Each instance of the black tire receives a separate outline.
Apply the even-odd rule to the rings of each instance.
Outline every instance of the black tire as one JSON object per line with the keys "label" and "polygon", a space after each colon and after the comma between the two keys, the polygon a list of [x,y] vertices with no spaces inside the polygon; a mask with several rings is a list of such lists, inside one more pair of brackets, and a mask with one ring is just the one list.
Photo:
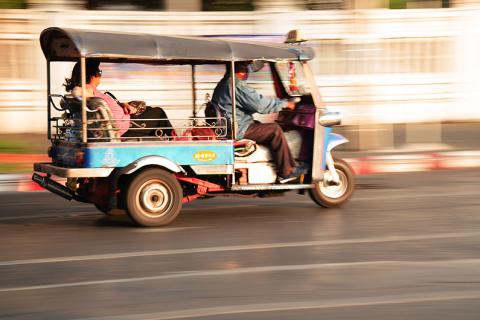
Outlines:
{"label": "black tire", "polygon": [[[340,185],[329,185],[326,179],[315,184],[314,188],[309,190],[309,194],[313,201],[320,206],[328,208],[338,207],[345,203],[352,196],[355,185],[355,177],[352,169],[344,160],[338,159],[334,159],[334,163],[336,170],[340,177]],[[327,170],[324,174],[329,174]]]}
{"label": "black tire", "polygon": [[97,204],[94,204],[97,209],[103,213],[109,216],[123,216],[127,214],[126,210],[122,209],[117,209],[117,208],[109,210],[102,206]]}
{"label": "black tire", "polygon": [[170,172],[160,169],[154,168],[143,171],[134,177],[129,184],[126,194],[126,206],[127,212],[131,219],[142,226],[149,227],[156,227],[166,225],[174,220],[181,211],[183,194],[182,189],[176,178]]}

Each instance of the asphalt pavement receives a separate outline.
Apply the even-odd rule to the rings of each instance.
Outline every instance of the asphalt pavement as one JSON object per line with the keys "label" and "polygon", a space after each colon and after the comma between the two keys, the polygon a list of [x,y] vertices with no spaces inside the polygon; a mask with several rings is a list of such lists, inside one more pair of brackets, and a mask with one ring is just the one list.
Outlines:
{"label": "asphalt pavement", "polygon": [[100,214],[90,205],[67,201],[45,192],[0,192],[0,319],[306,319],[462,319],[480,320],[480,169],[468,169],[359,176],[357,190],[349,203],[338,209],[321,209],[306,196],[290,193],[283,197],[261,199],[221,198],[199,201],[186,205],[175,222],[164,228],[137,228],[125,217],[111,218]]}

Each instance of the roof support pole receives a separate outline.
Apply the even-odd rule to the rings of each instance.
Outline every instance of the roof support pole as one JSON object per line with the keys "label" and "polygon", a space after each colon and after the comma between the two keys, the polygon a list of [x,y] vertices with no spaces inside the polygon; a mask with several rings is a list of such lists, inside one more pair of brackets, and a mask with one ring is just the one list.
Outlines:
{"label": "roof support pole", "polygon": [[306,78],[310,86],[310,89],[315,107],[316,110],[315,115],[314,140],[313,151],[312,180],[314,182],[324,179],[323,178],[323,169],[325,162],[325,151],[324,144],[325,128],[318,123],[319,117],[325,112],[325,108],[323,100],[319,90],[316,84],[315,78],[313,73],[309,65],[306,61],[302,61],[303,71]]}
{"label": "roof support pole", "polygon": [[[232,140],[236,140],[236,124],[237,126],[236,117],[236,89],[235,68],[235,62],[231,60],[230,64],[231,80],[231,88],[232,110],[232,121],[231,126]],[[233,168],[232,179],[232,185],[236,185],[235,176],[235,167]],[[228,122],[227,125],[228,127]]]}
{"label": "roof support pole", "polygon": [[232,140],[236,140],[236,123],[237,125],[236,118],[236,92],[235,87],[236,89],[235,68],[235,62],[231,60],[230,64],[231,76],[231,89],[232,109],[232,121],[231,128],[232,136]]}
{"label": "roof support pole", "polygon": [[82,117],[82,141],[83,143],[87,143],[87,111],[86,106],[87,108],[86,98],[87,100],[86,93],[86,58],[82,56],[80,60],[81,64],[81,75],[82,97],[82,113],[81,111]]}
{"label": "roof support pole", "polygon": [[196,91],[195,72],[195,66],[196,65],[192,64],[192,71],[191,75],[192,87],[192,94],[193,112],[193,116],[194,118],[197,117],[196,102]]}
{"label": "roof support pole", "polygon": [[51,103],[50,99],[51,89],[51,78],[50,71],[51,73],[50,66],[51,61],[47,59],[46,63],[47,69],[47,135],[48,139],[51,139]]}

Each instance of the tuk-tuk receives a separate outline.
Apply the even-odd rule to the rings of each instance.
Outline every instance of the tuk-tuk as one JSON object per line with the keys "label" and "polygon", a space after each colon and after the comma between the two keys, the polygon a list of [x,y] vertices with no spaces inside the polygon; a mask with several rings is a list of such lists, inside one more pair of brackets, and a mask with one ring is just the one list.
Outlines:
{"label": "tuk-tuk", "polygon": [[[221,39],[91,31],[59,28],[47,28],[41,33],[40,42],[47,64],[47,114],[50,163],[35,163],[32,179],[46,189],[64,198],[93,204],[102,212],[109,215],[126,214],[140,226],[161,226],[172,222],[180,212],[183,204],[194,200],[229,195],[256,197],[276,196],[294,190],[301,194],[308,193],[315,203],[326,208],[340,206],[350,198],[354,189],[354,173],[344,160],[333,158],[331,150],[349,140],[332,132],[332,127],[341,123],[340,114],[326,110],[308,62],[315,57],[312,48],[296,42],[292,32],[285,43],[244,42]],[[83,89],[86,83],[85,65],[88,59],[117,64],[179,65],[191,67],[192,113],[182,122],[156,128],[154,135],[126,138],[119,135],[117,127],[108,106],[97,98],[88,98],[84,88],[82,97],[75,97],[65,93],[51,92],[52,63],[69,61],[81,63]],[[200,66],[207,65],[225,66],[233,75],[236,62],[246,62],[261,66],[270,74],[277,98],[295,99],[296,109],[279,112],[276,120],[283,128],[293,156],[306,158],[310,169],[294,183],[282,184],[277,182],[276,170],[269,149],[253,141],[236,139],[236,121],[235,76],[231,76],[232,120],[224,116],[206,99],[204,115],[197,107],[195,69]],[[309,90],[301,89],[295,77],[299,72],[303,74]],[[278,68],[280,64],[287,67],[288,78],[282,77]],[[129,130],[143,130],[133,127]]]}

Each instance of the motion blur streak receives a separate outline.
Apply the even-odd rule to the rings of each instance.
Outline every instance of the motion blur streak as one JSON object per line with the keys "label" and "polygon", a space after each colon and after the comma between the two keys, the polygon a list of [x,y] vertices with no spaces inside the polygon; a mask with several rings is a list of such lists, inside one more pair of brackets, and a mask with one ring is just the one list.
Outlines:
{"label": "motion blur streak", "polygon": [[450,266],[457,267],[464,265],[480,267],[480,259],[465,259],[461,260],[418,261],[370,261],[362,262],[340,263],[311,264],[303,265],[268,266],[219,270],[184,271],[179,273],[146,277],[111,279],[95,281],[89,281],[65,283],[40,285],[36,286],[15,287],[7,288],[0,288],[0,292],[28,291],[33,290],[42,290],[60,288],[86,286],[116,284],[160,280],[196,277],[225,276],[243,274],[276,272],[309,270],[331,268],[337,269],[342,268],[373,266],[379,265],[388,267],[390,266],[413,267],[417,266],[424,267],[435,267]]}
{"label": "motion blur streak", "polygon": [[375,238],[351,239],[314,241],[260,244],[236,246],[199,248],[186,249],[166,250],[135,252],[130,252],[98,255],[62,257],[24,260],[6,261],[1,261],[0,266],[7,266],[33,264],[52,263],[60,263],[74,261],[117,259],[152,256],[187,254],[205,253],[229,251],[253,250],[266,249],[317,246],[353,244],[372,243],[423,240],[445,239],[454,238],[475,237],[480,236],[480,232],[460,232],[456,233],[430,234],[411,236],[391,236]]}
{"label": "motion blur streak", "polygon": [[[53,26],[103,30],[133,31],[171,35],[203,35],[232,37],[257,41],[283,41],[286,32],[294,28],[301,29],[318,56],[312,65],[328,109],[342,112],[345,135],[351,140],[349,147],[353,150],[390,149],[414,144],[424,148],[448,149],[450,128],[460,129],[455,124],[471,124],[480,122],[480,110],[477,106],[480,68],[477,62],[480,51],[476,41],[476,30],[480,29],[480,7],[473,0],[466,6],[459,6],[447,9],[400,10],[320,10],[294,11],[284,6],[269,4],[276,11],[263,10],[256,14],[246,10],[224,15],[213,12],[191,12],[117,11],[112,15],[107,11],[70,10],[73,6],[54,7],[48,6],[23,10],[3,10],[0,19],[4,32],[0,40],[3,55],[0,76],[2,95],[0,99],[0,133],[46,132],[46,122],[38,120],[46,118],[45,98],[45,66],[38,43],[38,35],[45,26]],[[102,89],[114,90],[120,100],[126,101],[141,97],[150,104],[176,108],[191,104],[192,97],[181,93],[190,88],[185,70],[179,69],[160,72],[136,67],[107,70]],[[206,93],[211,93],[222,73],[216,74],[199,70],[198,99],[199,107]],[[62,84],[71,69],[70,65],[54,66],[51,89],[55,93],[65,93]],[[273,94],[271,82],[260,77],[253,80],[256,88],[266,94]],[[119,88],[113,79],[123,78]],[[285,1],[293,6],[302,1]]]}

